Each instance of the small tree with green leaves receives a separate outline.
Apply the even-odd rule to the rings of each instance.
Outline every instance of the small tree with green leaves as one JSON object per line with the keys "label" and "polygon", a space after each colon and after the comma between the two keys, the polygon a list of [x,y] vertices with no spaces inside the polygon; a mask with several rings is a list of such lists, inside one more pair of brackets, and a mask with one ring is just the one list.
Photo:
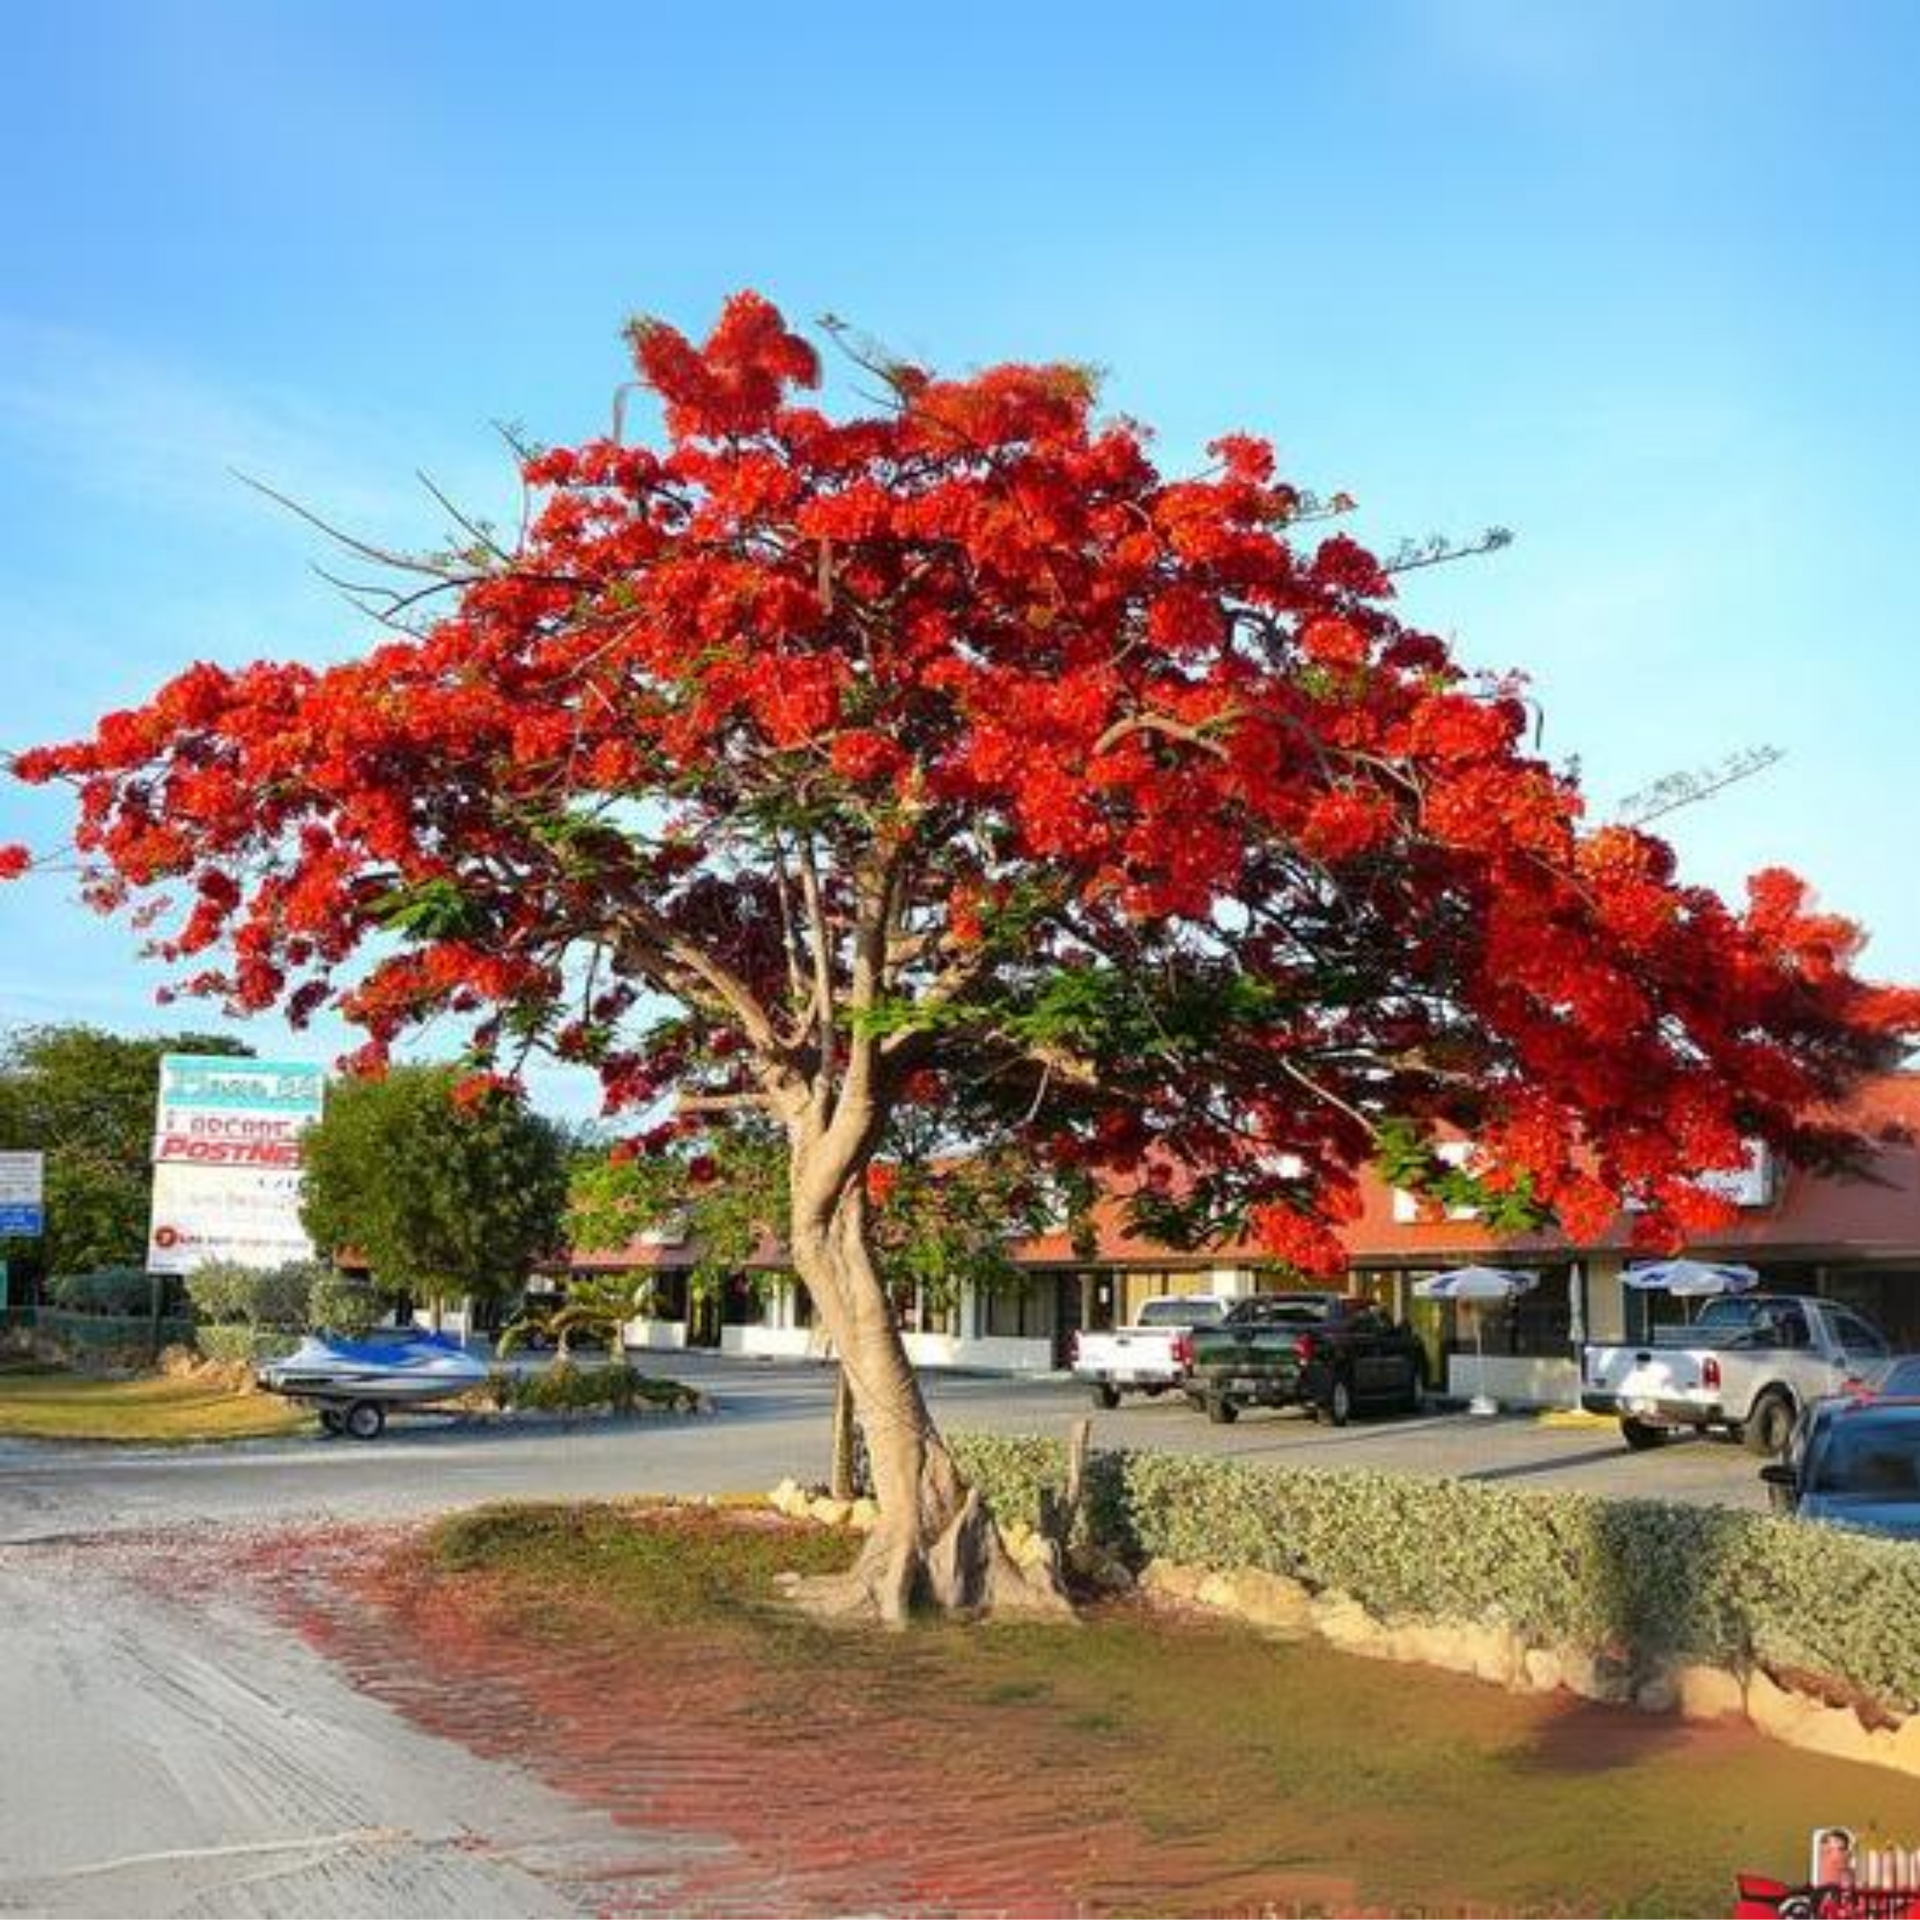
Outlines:
{"label": "small tree with green leaves", "polygon": [[405,1066],[374,1080],[347,1080],[330,1094],[325,1116],[306,1133],[302,1219],[316,1246],[336,1256],[351,1252],[370,1266],[377,1288],[389,1295],[405,1294],[439,1309],[464,1298],[498,1301],[519,1292],[536,1263],[559,1249],[567,1188],[568,1140],[560,1127],[532,1112],[516,1088],[448,1066]]}

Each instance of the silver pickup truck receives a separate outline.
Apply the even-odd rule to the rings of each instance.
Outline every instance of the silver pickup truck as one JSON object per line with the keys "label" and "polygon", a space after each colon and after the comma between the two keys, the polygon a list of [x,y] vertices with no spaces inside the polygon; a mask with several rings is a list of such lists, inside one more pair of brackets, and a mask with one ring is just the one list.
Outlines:
{"label": "silver pickup truck", "polygon": [[1220,1321],[1232,1303],[1216,1295],[1196,1294],[1181,1296],[1159,1296],[1144,1301],[1135,1324],[1108,1332],[1084,1331],[1074,1335],[1071,1371],[1090,1387],[1094,1404],[1110,1409],[1117,1406],[1123,1391],[1140,1391],[1156,1396],[1184,1383],[1192,1361],[1190,1334],[1196,1326],[1212,1326]]}
{"label": "silver pickup truck", "polygon": [[1802,1407],[1856,1383],[1870,1384],[1890,1367],[1893,1358],[1886,1338],[1857,1314],[1831,1301],[1809,1296],[1753,1295],[1713,1299],[1690,1324],[1662,1327],[1639,1343],[1587,1343],[1582,1354],[1582,1407],[1618,1417],[1625,1443],[1635,1450],[1655,1446],[1677,1431],[1721,1430],[1762,1456],[1773,1457],[1784,1451]]}

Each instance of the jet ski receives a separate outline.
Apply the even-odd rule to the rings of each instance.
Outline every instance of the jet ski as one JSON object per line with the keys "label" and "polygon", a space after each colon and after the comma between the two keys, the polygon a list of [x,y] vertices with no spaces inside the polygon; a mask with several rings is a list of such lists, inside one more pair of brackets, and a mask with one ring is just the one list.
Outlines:
{"label": "jet ski", "polygon": [[485,1382],[487,1367],[446,1334],[399,1327],[361,1342],[312,1334],[292,1354],[258,1367],[256,1377],[261,1388],[316,1407],[326,1431],[371,1440],[383,1432],[389,1407],[422,1405],[458,1396]]}

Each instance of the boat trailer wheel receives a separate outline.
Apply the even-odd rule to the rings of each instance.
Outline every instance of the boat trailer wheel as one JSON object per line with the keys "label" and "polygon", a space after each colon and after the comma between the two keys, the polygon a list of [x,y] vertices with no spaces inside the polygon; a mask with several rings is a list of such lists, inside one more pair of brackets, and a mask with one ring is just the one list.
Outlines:
{"label": "boat trailer wheel", "polygon": [[346,1430],[346,1418],[344,1410],[336,1406],[324,1405],[318,1409],[318,1418],[324,1431],[333,1435],[343,1434]]}
{"label": "boat trailer wheel", "polygon": [[362,1400],[351,1403],[344,1415],[344,1430],[357,1440],[369,1441],[379,1437],[386,1424],[386,1409],[374,1402]]}

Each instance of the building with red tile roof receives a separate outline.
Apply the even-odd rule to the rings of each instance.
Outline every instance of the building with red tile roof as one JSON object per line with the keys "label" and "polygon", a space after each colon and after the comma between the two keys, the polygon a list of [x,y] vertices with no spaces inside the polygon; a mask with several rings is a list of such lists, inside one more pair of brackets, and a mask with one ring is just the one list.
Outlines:
{"label": "building with red tile roof", "polygon": [[[1352,1281],[1412,1324],[1428,1345],[1436,1374],[1465,1392],[1480,1378],[1506,1400],[1554,1402],[1574,1397],[1579,1340],[1638,1333],[1646,1302],[1620,1285],[1621,1270],[1634,1259],[1631,1216],[1623,1211],[1597,1239],[1577,1245],[1554,1233],[1499,1235],[1470,1213],[1442,1217],[1367,1174],[1358,1216],[1341,1232],[1351,1257]],[[1873,1144],[1864,1177],[1843,1178],[1778,1165],[1763,1154],[1728,1189],[1738,1208],[1736,1220],[1686,1249],[1694,1257],[1737,1261],[1761,1269],[1763,1285],[1838,1297],[1880,1323],[1898,1345],[1920,1351],[1920,1073],[1898,1073],[1873,1081],[1851,1104],[1847,1116]],[[1091,1249],[1078,1250],[1064,1226],[1020,1241],[1012,1251],[1026,1282],[1004,1293],[964,1293],[954,1302],[904,1301],[909,1343],[922,1362],[1041,1371],[1064,1363],[1073,1332],[1125,1323],[1155,1294],[1205,1292],[1238,1295],[1284,1283],[1255,1247],[1226,1246],[1195,1253],[1167,1249],[1134,1230],[1122,1198],[1096,1204]],[[690,1300],[687,1279],[698,1251],[684,1241],[656,1234],[609,1251],[574,1250],[573,1271],[650,1270],[657,1274],[655,1316],[633,1325],[639,1345],[713,1344],[746,1354],[799,1355],[822,1350],[803,1296],[783,1281],[782,1249],[770,1239],[715,1300]],[[1411,1287],[1421,1276],[1473,1262],[1536,1270],[1540,1284],[1510,1309],[1489,1314],[1478,1331],[1488,1359],[1476,1370],[1472,1329],[1460,1309],[1417,1301]]]}

